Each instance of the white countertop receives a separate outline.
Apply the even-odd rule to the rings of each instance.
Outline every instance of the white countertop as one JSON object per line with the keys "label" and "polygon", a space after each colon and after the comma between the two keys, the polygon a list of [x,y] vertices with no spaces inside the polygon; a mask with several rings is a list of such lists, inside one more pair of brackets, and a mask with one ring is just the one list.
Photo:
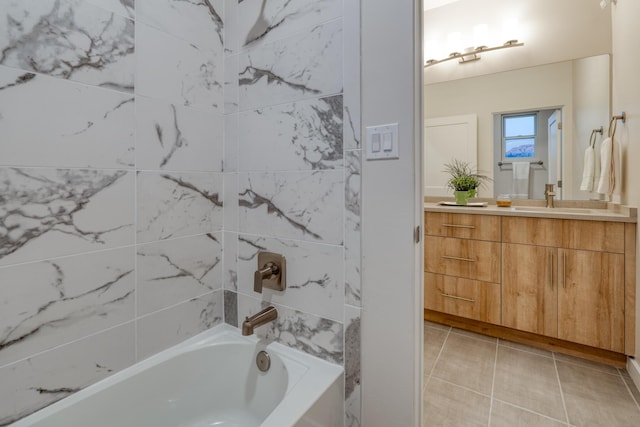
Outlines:
{"label": "white countertop", "polygon": [[424,212],[431,212],[459,213],[470,214],[506,216],[550,218],[582,220],[603,221],[637,223],[637,208],[617,205],[615,208],[603,209],[581,208],[562,207],[556,208],[548,208],[537,206],[523,206],[499,207],[489,202],[488,206],[480,207],[458,206],[452,206],[440,205],[436,203],[429,202],[424,204]]}

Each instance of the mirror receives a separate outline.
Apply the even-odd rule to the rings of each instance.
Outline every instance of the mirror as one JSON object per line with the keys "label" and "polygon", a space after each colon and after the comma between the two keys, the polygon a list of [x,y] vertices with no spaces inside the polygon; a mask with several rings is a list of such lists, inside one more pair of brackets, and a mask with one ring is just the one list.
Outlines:
{"label": "mirror", "polygon": [[[586,148],[595,141],[595,150],[599,153],[599,143],[606,137],[610,108],[611,65],[610,40],[605,37],[608,47],[601,42],[595,52],[606,50],[604,54],[576,57],[576,52],[584,53],[582,35],[591,32],[591,36],[601,37],[600,29],[594,29],[594,19],[607,23],[611,16],[596,5],[589,5],[588,19],[576,18],[575,8],[563,18],[563,10],[553,9],[556,2],[544,0],[532,2],[510,0],[509,4],[528,3],[528,15],[518,18],[528,29],[523,37],[525,46],[482,54],[482,59],[471,64],[458,64],[456,59],[425,68],[424,106],[425,122],[425,196],[450,196],[442,166],[453,158],[467,160],[494,181],[478,193],[482,197],[495,197],[501,194],[513,194],[517,183],[512,162],[529,163],[527,188],[520,197],[536,199],[544,198],[544,183],[551,182],[559,186],[557,199],[600,199],[600,194],[580,190],[583,172],[583,161]],[[435,45],[428,39],[427,29],[442,34],[460,30],[459,11],[466,11],[468,28],[496,18],[498,8],[507,5],[504,0],[461,0],[425,12],[425,48]],[[504,119],[530,113],[535,124],[535,150],[531,138],[511,139],[503,131]],[[559,48],[551,42],[557,37],[565,37],[567,29],[576,35],[570,42]],[[548,22],[552,13],[559,24],[564,20],[564,25],[554,25]],[[592,132],[602,127],[603,133],[595,133],[592,140]]]}

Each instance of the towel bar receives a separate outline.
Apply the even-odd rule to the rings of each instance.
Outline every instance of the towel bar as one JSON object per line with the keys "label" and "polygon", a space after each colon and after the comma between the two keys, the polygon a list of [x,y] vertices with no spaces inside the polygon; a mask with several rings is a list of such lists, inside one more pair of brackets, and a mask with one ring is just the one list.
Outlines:
{"label": "towel bar", "polygon": [[[504,162],[500,161],[496,164],[499,166],[501,166],[511,164],[514,162]],[[541,160],[539,161],[532,161],[529,163],[533,164],[542,165],[545,163]]]}

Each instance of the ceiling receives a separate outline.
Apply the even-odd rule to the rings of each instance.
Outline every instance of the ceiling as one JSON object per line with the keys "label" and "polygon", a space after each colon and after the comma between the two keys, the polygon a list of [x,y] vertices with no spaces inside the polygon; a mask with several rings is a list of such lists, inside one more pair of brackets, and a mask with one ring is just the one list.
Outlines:
{"label": "ceiling", "polygon": [[459,0],[424,0],[424,9],[425,11],[431,9],[442,6],[447,4],[452,3]]}

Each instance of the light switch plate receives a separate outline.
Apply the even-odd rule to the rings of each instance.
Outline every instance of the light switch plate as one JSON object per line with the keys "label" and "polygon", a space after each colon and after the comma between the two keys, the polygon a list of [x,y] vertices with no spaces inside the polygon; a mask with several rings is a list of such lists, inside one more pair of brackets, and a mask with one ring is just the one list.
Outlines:
{"label": "light switch plate", "polygon": [[371,126],[366,128],[366,158],[369,160],[375,160],[398,159],[398,124],[395,123],[376,126]]}

